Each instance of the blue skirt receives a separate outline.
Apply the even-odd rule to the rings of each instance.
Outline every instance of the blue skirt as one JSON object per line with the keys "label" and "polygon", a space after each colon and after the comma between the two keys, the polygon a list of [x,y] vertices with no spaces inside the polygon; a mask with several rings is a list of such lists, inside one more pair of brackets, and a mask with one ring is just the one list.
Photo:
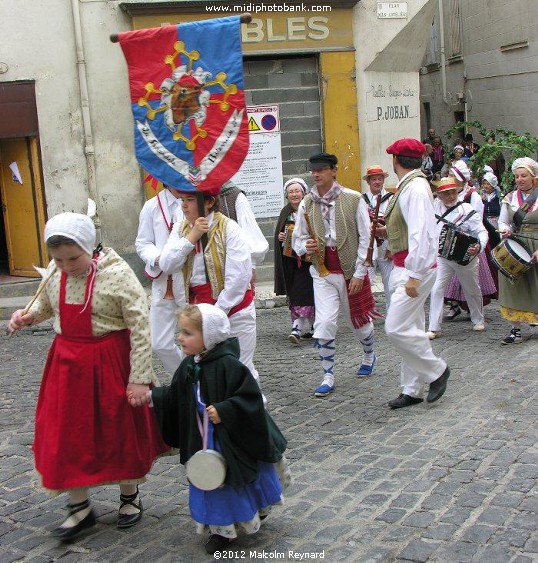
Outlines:
{"label": "blue skirt", "polygon": [[[227,485],[212,491],[203,491],[190,484],[189,499],[189,505],[192,518],[199,524],[225,526],[241,522],[247,522],[253,519],[257,512],[281,501],[281,485],[274,464],[260,461],[258,465],[258,474],[255,481],[243,487],[234,487]],[[208,434],[207,447],[222,452],[220,445],[214,440],[213,425],[209,421],[208,428]],[[205,406],[197,396],[198,409],[202,412]]]}

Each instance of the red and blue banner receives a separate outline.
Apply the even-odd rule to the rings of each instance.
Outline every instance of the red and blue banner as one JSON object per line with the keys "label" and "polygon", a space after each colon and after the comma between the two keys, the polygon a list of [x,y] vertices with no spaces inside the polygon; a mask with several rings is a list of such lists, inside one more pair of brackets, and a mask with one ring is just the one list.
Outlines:
{"label": "red and blue banner", "polygon": [[240,20],[239,16],[200,21],[120,33],[118,38],[128,65],[132,110],[134,118],[135,151],[139,164],[161,182],[182,191],[199,191],[217,193],[222,185],[237,172],[248,152],[249,141],[248,126],[243,83]]}

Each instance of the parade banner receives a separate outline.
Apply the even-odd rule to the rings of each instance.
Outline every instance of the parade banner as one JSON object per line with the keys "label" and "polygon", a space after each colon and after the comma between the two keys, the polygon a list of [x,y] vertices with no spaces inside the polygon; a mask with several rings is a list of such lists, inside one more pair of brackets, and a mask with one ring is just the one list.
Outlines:
{"label": "parade banner", "polygon": [[135,151],[139,164],[153,176],[165,184],[184,191],[214,191],[237,172],[248,152],[249,140],[243,81],[240,24],[240,17],[229,17],[119,33],[118,38],[128,65],[132,110],[134,118]]}

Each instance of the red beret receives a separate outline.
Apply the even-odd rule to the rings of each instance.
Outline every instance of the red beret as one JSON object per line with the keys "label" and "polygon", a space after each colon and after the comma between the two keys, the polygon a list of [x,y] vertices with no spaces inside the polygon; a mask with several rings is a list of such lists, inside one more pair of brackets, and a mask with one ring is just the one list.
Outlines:
{"label": "red beret", "polygon": [[409,138],[405,138],[396,141],[388,147],[387,146],[386,152],[389,154],[415,158],[421,158],[425,151],[425,145],[416,139]]}

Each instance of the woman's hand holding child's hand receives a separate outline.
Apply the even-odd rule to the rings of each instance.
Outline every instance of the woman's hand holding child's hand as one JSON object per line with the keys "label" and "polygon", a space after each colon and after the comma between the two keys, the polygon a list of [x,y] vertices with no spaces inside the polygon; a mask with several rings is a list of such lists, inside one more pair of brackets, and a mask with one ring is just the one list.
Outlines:
{"label": "woman's hand holding child's hand", "polygon": [[144,405],[150,402],[150,394],[148,385],[129,383],[127,387],[126,394],[129,402],[131,406],[135,407]]}
{"label": "woman's hand holding child's hand", "polygon": [[206,408],[207,413],[210,421],[214,424],[218,424],[222,422],[221,421],[219,414],[215,407],[211,405]]}

